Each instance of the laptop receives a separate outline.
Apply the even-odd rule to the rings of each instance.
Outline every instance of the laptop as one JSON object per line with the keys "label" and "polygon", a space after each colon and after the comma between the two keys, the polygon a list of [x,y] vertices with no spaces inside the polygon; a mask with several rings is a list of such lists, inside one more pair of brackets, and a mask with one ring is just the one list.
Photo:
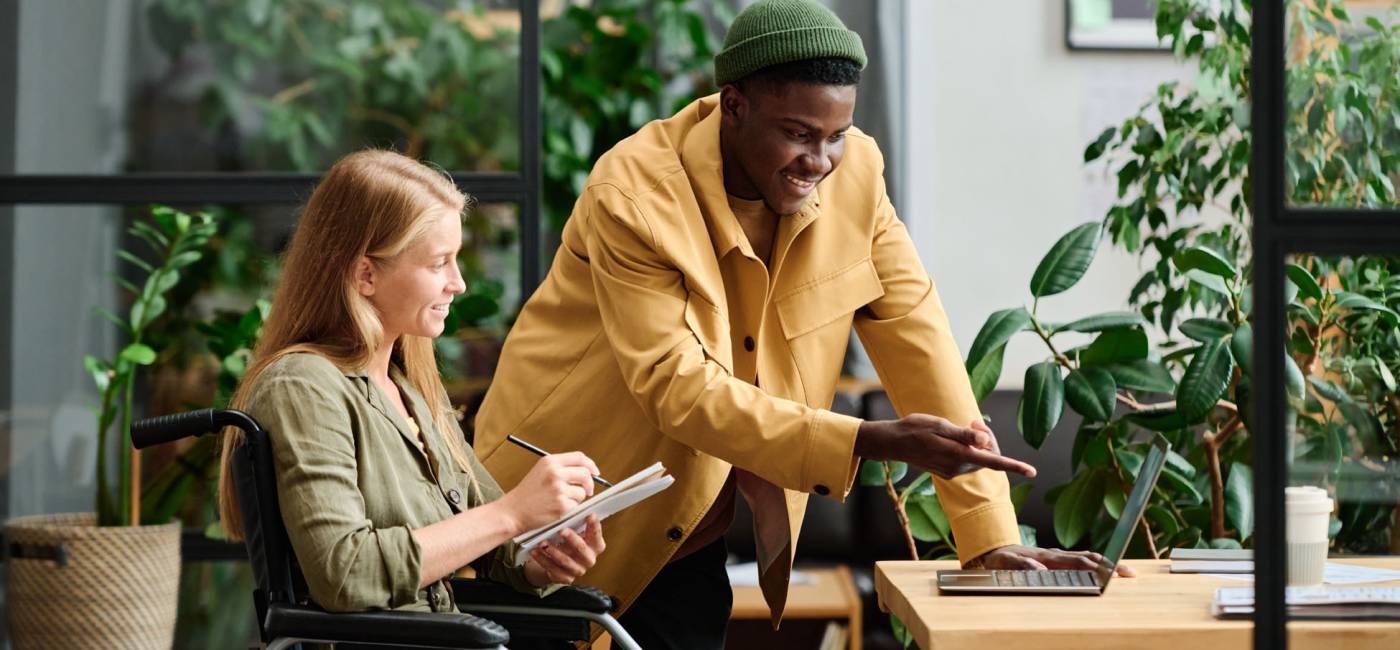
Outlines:
{"label": "laptop", "polygon": [[947,570],[937,572],[937,583],[940,591],[952,594],[1081,595],[1101,595],[1112,577],[1145,509],[1165,462],[1170,445],[1159,433],[1155,438],[1141,467],[1136,481],[1105,552],[1103,562],[1094,570]]}

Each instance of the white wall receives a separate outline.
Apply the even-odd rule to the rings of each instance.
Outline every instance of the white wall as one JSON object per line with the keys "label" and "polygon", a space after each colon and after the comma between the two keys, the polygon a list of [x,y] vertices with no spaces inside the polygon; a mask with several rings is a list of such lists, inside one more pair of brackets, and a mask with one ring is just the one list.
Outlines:
{"label": "white wall", "polygon": [[[1087,170],[1082,163],[1083,148],[1105,127],[1120,122],[1149,98],[1157,84],[1172,78],[1189,77],[1192,67],[1180,65],[1168,54],[1069,51],[1063,42],[1064,3],[1057,0],[910,0],[908,23],[908,87],[909,201],[900,211],[939,289],[964,355],[987,316],[995,310],[1022,305],[1030,308],[1029,278],[1052,242],[1077,224],[1102,218],[1116,191],[1103,180],[1103,169]],[[1098,312],[1125,308],[1128,292],[1141,273],[1132,257],[1109,248],[1106,239],[1088,275],[1070,291],[1041,301],[1042,318],[1062,321]],[[1009,344],[1000,388],[1021,388],[1023,369],[1046,356],[1045,346],[1031,334],[1021,334]]]}

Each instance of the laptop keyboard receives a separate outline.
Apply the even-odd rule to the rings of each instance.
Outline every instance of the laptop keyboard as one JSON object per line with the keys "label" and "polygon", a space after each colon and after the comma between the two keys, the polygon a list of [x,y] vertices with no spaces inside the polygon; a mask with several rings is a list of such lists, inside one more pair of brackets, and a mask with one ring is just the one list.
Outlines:
{"label": "laptop keyboard", "polygon": [[1097,583],[1093,572],[1084,570],[997,570],[992,572],[997,586],[1054,587],[1058,586],[1067,587],[1095,587]]}

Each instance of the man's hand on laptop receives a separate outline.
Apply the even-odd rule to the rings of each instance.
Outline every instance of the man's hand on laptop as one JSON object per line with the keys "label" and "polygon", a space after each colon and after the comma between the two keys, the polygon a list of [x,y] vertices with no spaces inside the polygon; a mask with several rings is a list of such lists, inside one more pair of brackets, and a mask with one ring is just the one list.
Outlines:
{"label": "man's hand on laptop", "polygon": [[940,417],[915,413],[898,420],[866,421],[861,424],[856,443],[856,454],[866,459],[904,461],[942,478],[950,478],[983,468],[1014,472],[1030,477],[1035,477],[1035,468],[1023,462],[1002,456],[993,433],[978,420],[969,427],[960,426]]}
{"label": "man's hand on laptop", "polygon": [[[1106,560],[1101,554],[1089,551],[1068,551],[1057,549],[1046,549],[1016,545],[1009,545],[992,550],[968,563],[967,567],[1000,570],[1041,570],[1048,569],[1093,570]],[[1129,567],[1121,563],[1117,567],[1117,575],[1124,577],[1133,577],[1136,573]]]}

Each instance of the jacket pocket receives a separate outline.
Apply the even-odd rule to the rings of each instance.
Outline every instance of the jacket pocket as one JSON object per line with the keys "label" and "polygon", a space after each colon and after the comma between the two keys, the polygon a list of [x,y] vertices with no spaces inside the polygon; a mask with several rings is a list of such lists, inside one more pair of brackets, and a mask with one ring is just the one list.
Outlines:
{"label": "jacket pocket", "polygon": [[729,336],[727,316],[718,307],[695,292],[691,292],[686,296],[685,321],[688,327],[700,341],[707,356],[732,373],[732,347]]}
{"label": "jacket pocket", "polygon": [[844,318],[848,320],[855,311],[884,295],[884,291],[872,261],[867,257],[832,274],[809,283],[776,300],[777,311],[785,337],[790,340],[811,332],[823,326]]}

